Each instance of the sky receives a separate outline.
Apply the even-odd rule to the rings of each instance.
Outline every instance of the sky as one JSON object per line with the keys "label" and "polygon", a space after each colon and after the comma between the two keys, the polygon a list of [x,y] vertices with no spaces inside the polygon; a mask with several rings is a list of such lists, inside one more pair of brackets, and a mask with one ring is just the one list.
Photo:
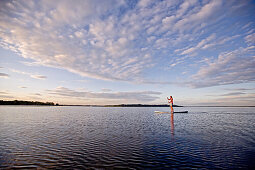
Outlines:
{"label": "sky", "polygon": [[174,104],[189,106],[255,106],[255,1],[249,0],[121,0],[18,0],[0,0],[0,100],[14,100],[47,101],[62,104],[130,104],[134,103],[149,104],[167,104],[166,97],[172,95],[174,99]]}

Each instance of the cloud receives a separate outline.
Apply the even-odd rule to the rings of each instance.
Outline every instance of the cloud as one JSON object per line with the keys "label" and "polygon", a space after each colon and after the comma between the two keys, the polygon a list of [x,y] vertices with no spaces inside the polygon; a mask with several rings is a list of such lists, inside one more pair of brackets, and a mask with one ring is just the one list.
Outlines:
{"label": "cloud", "polygon": [[41,64],[37,62],[33,62],[23,61],[21,63],[27,66],[40,66]]}
{"label": "cloud", "polygon": [[217,102],[222,105],[229,105],[234,106],[232,105],[241,106],[254,106],[255,93],[250,93],[248,94],[241,94],[233,95],[235,94],[231,95],[232,94],[224,96],[223,96],[216,99]]}
{"label": "cloud", "polygon": [[47,76],[36,74],[31,74],[33,73],[24,72],[19,70],[13,69],[11,69],[9,70],[15,73],[26,75],[30,76],[32,78],[37,79],[41,79],[42,80],[47,78]]}
{"label": "cloud", "polygon": [[[79,0],[72,2],[67,0],[59,1],[47,1],[41,0],[28,2],[24,0],[18,1],[0,1],[0,46],[13,51],[25,58],[32,59],[32,63],[25,63],[31,65],[38,64],[58,68],[62,68],[71,72],[76,73],[82,76],[105,80],[126,81],[136,82],[143,79],[147,75],[147,70],[153,70],[156,66],[161,64],[162,58],[169,58],[185,60],[182,55],[192,54],[201,49],[206,50],[216,45],[212,41],[216,34],[212,33],[208,33],[209,27],[232,12],[231,4],[240,4],[237,2],[228,2],[216,0],[208,1],[186,0],[188,1],[170,1],[164,0],[155,2],[148,0],[137,1],[101,0],[87,1]],[[176,56],[169,56],[165,54],[173,54],[176,49],[184,49]],[[46,79],[41,75],[30,75],[33,78]],[[204,36],[204,40],[200,39]]]}
{"label": "cloud", "polygon": [[253,33],[248,35],[245,37],[245,40],[248,45],[255,45],[255,33]]}
{"label": "cloud", "polygon": [[224,90],[238,91],[246,91],[255,90],[255,88],[225,88]]}
{"label": "cloud", "polygon": [[34,93],[31,95],[41,96],[43,96],[39,93]]}
{"label": "cloud", "polygon": [[13,69],[11,69],[9,70],[15,73],[26,75],[30,75],[30,73],[24,72],[19,70]]}
{"label": "cloud", "polygon": [[174,51],[177,52],[181,52],[180,55],[193,55],[197,52],[203,50],[207,50],[209,49],[214,50],[213,47],[217,46],[221,46],[225,44],[229,45],[230,44],[229,41],[233,40],[239,37],[240,37],[240,35],[236,35],[225,37],[223,36],[218,38],[215,33],[214,33],[207,37],[208,38],[203,39],[194,46],[187,49],[178,49]]}
{"label": "cloud", "polygon": [[10,98],[15,98],[13,96],[5,95],[0,95],[1,98],[5,98],[9,99]]}
{"label": "cloud", "polygon": [[139,81],[136,83],[141,84],[152,84],[167,85],[182,85],[186,82],[169,81],[150,81],[142,80],[144,81]]}
{"label": "cloud", "polygon": [[184,31],[188,29],[191,29],[205,21],[206,19],[210,19],[213,15],[215,15],[220,8],[223,1],[213,0],[201,7],[199,11],[189,15],[189,16],[182,19],[177,22],[174,28],[177,30]]}
{"label": "cloud", "polygon": [[229,43],[230,45],[229,41],[233,40],[241,36],[239,35],[232,35],[234,36],[226,37],[222,37],[218,39],[213,42],[206,44],[201,48],[204,50],[205,50],[209,48],[213,49],[212,48],[212,47],[224,45],[224,44]]}
{"label": "cloud", "polygon": [[205,66],[201,67],[199,71],[194,75],[192,77],[194,81],[194,82],[191,83],[191,86],[196,88],[203,87],[207,87],[220,85],[233,84],[245,83],[250,82],[254,82],[255,80],[255,55],[254,57],[255,46],[251,46],[251,47],[244,48],[240,48],[231,52],[220,54],[216,60],[209,63]]}
{"label": "cloud", "polygon": [[219,96],[215,98],[211,99],[207,99],[207,98],[202,101],[203,102],[199,101],[193,103],[191,102],[189,105],[192,103],[193,106],[195,105],[200,106],[254,106],[254,104],[255,94],[253,93],[250,94],[235,95],[225,96]]}
{"label": "cloud", "polygon": [[4,91],[0,91],[0,94],[9,94],[9,93]]}
{"label": "cloud", "polygon": [[108,92],[113,91],[111,89],[103,88],[100,90],[104,92]]}
{"label": "cloud", "polygon": [[208,37],[202,40],[194,47],[189,48],[185,50],[181,53],[181,55],[185,55],[188,54],[193,53],[197,50],[203,48],[205,48],[205,46],[208,46],[208,42],[212,41],[216,36],[216,34],[213,34]]}
{"label": "cloud", "polygon": [[71,97],[85,99],[106,99],[123,100],[130,99],[128,100],[143,101],[148,102],[153,101],[159,98],[158,95],[162,94],[160,93],[162,92],[148,91],[128,92],[97,92],[83,91],[79,91],[73,90],[63,87],[59,87],[53,90],[47,90],[48,93],[52,95],[55,95],[65,97]]}
{"label": "cloud", "polygon": [[9,77],[9,75],[5,73],[0,73],[0,77],[7,78]]}
{"label": "cloud", "polygon": [[239,92],[234,92],[230,93],[223,94],[220,96],[237,96],[246,94],[247,93]]}
{"label": "cloud", "polygon": [[48,77],[41,75],[31,75],[30,77],[37,79],[46,79]]}
{"label": "cloud", "polygon": [[190,0],[188,1],[184,1],[180,6],[180,7],[176,13],[177,13],[177,17],[183,16],[188,10],[190,8],[191,6],[191,8],[195,6],[198,2],[197,0]]}
{"label": "cloud", "polygon": [[0,98],[5,98],[10,99],[8,98],[13,98],[13,96],[11,96],[9,92],[4,91],[0,91]]}
{"label": "cloud", "polygon": [[153,2],[150,0],[141,0],[138,2],[138,6],[143,7],[145,7],[151,4]]}
{"label": "cloud", "polygon": [[246,29],[250,27],[253,23],[254,22],[250,22],[246,24],[242,27],[242,29]]}
{"label": "cloud", "polygon": [[[145,54],[136,53],[138,49],[129,48],[133,43],[129,39],[130,35],[124,31],[120,32],[122,29],[117,20],[117,16],[111,16],[107,13],[124,5],[121,1],[76,1],[71,3],[70,1],[55,1],[51,2],[39,1],[29,5],[24,1],[14,2],[2,2],[1,13],[1,30],[3,30],[3,34],[1,34],[2,42],[3,46],[9,49],[14,49],[24,57],[32,59],[43,65],[62,68],[81,75],[100,79],[113,80],[128,80],[132,78],[130,75],[138,75],[150,60],[144,58]],[[104,20],[100,19],[103,15],[107,16]],[[14,21],[12,16],[18,14]],[[130,59],[136,60],[130,64]],[[36,79],[39,76],[31,76]]]}

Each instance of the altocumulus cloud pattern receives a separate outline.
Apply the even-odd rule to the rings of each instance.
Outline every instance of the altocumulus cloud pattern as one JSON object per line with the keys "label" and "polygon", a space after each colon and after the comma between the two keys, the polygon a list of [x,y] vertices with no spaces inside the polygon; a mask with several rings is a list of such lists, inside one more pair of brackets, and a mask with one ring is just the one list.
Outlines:
{"label": "altocumulus cloud pattern", "polygon": [[[218,0],[206,1],[191,0],[185,1],[157,1],[143,0],[139,1],[103,0],[86,1],[82,0],[72,1],[65,0],[61,1],[47,1],[42,0],[34,1],[10,1],[2,0],[0,4],[0,46],[13,51],[25,58],[32,59],[34,63],[51,67],[64,69],[82,76],[104,80],[125,81],[151,84],[156,83],[160,84],[177,83],[195,88],[247,82],[253,82],[255,78],[254,37],[254,14],[251,14],[250,1],[222,1]],[[35,75],[34,78],[45,79],[42,75]],[[159,74],[162,79],[157,79]],[[2,76],[8,77],[2,73]]]}

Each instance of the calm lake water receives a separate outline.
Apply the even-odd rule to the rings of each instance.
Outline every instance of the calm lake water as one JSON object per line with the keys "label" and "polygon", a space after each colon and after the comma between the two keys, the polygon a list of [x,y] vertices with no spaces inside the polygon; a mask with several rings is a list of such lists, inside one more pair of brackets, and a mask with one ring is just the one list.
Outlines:
{"label": "calm lake water", "polygon": [[188,110],[189,114],[158,114],[154,113],[155,110],[164,111],[169,111],[169,108],[126,108],[82,107],[42,107],[20,106],[0,106],[0,169],[11,168],[76,168],[80,169],[91,168],[101,168],[105,169],[112,168],[148,169],[193,168],[207,168],[211,169],[220,168],[237,169],[235,168],[249,169],[255,167],[255,108],[249,107],[236,108],[226,107],[208,107],[176,108],[175,111]]}

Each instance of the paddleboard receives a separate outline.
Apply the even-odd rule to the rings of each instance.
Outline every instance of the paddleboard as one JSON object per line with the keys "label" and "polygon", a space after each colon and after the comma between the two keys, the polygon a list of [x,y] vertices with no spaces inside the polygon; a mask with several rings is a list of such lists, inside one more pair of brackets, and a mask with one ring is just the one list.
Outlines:
{"label": "paddleboard", "polygon": [[176,113],[188,113],[188,111],[180,111],[178,112],[173,112]]}

